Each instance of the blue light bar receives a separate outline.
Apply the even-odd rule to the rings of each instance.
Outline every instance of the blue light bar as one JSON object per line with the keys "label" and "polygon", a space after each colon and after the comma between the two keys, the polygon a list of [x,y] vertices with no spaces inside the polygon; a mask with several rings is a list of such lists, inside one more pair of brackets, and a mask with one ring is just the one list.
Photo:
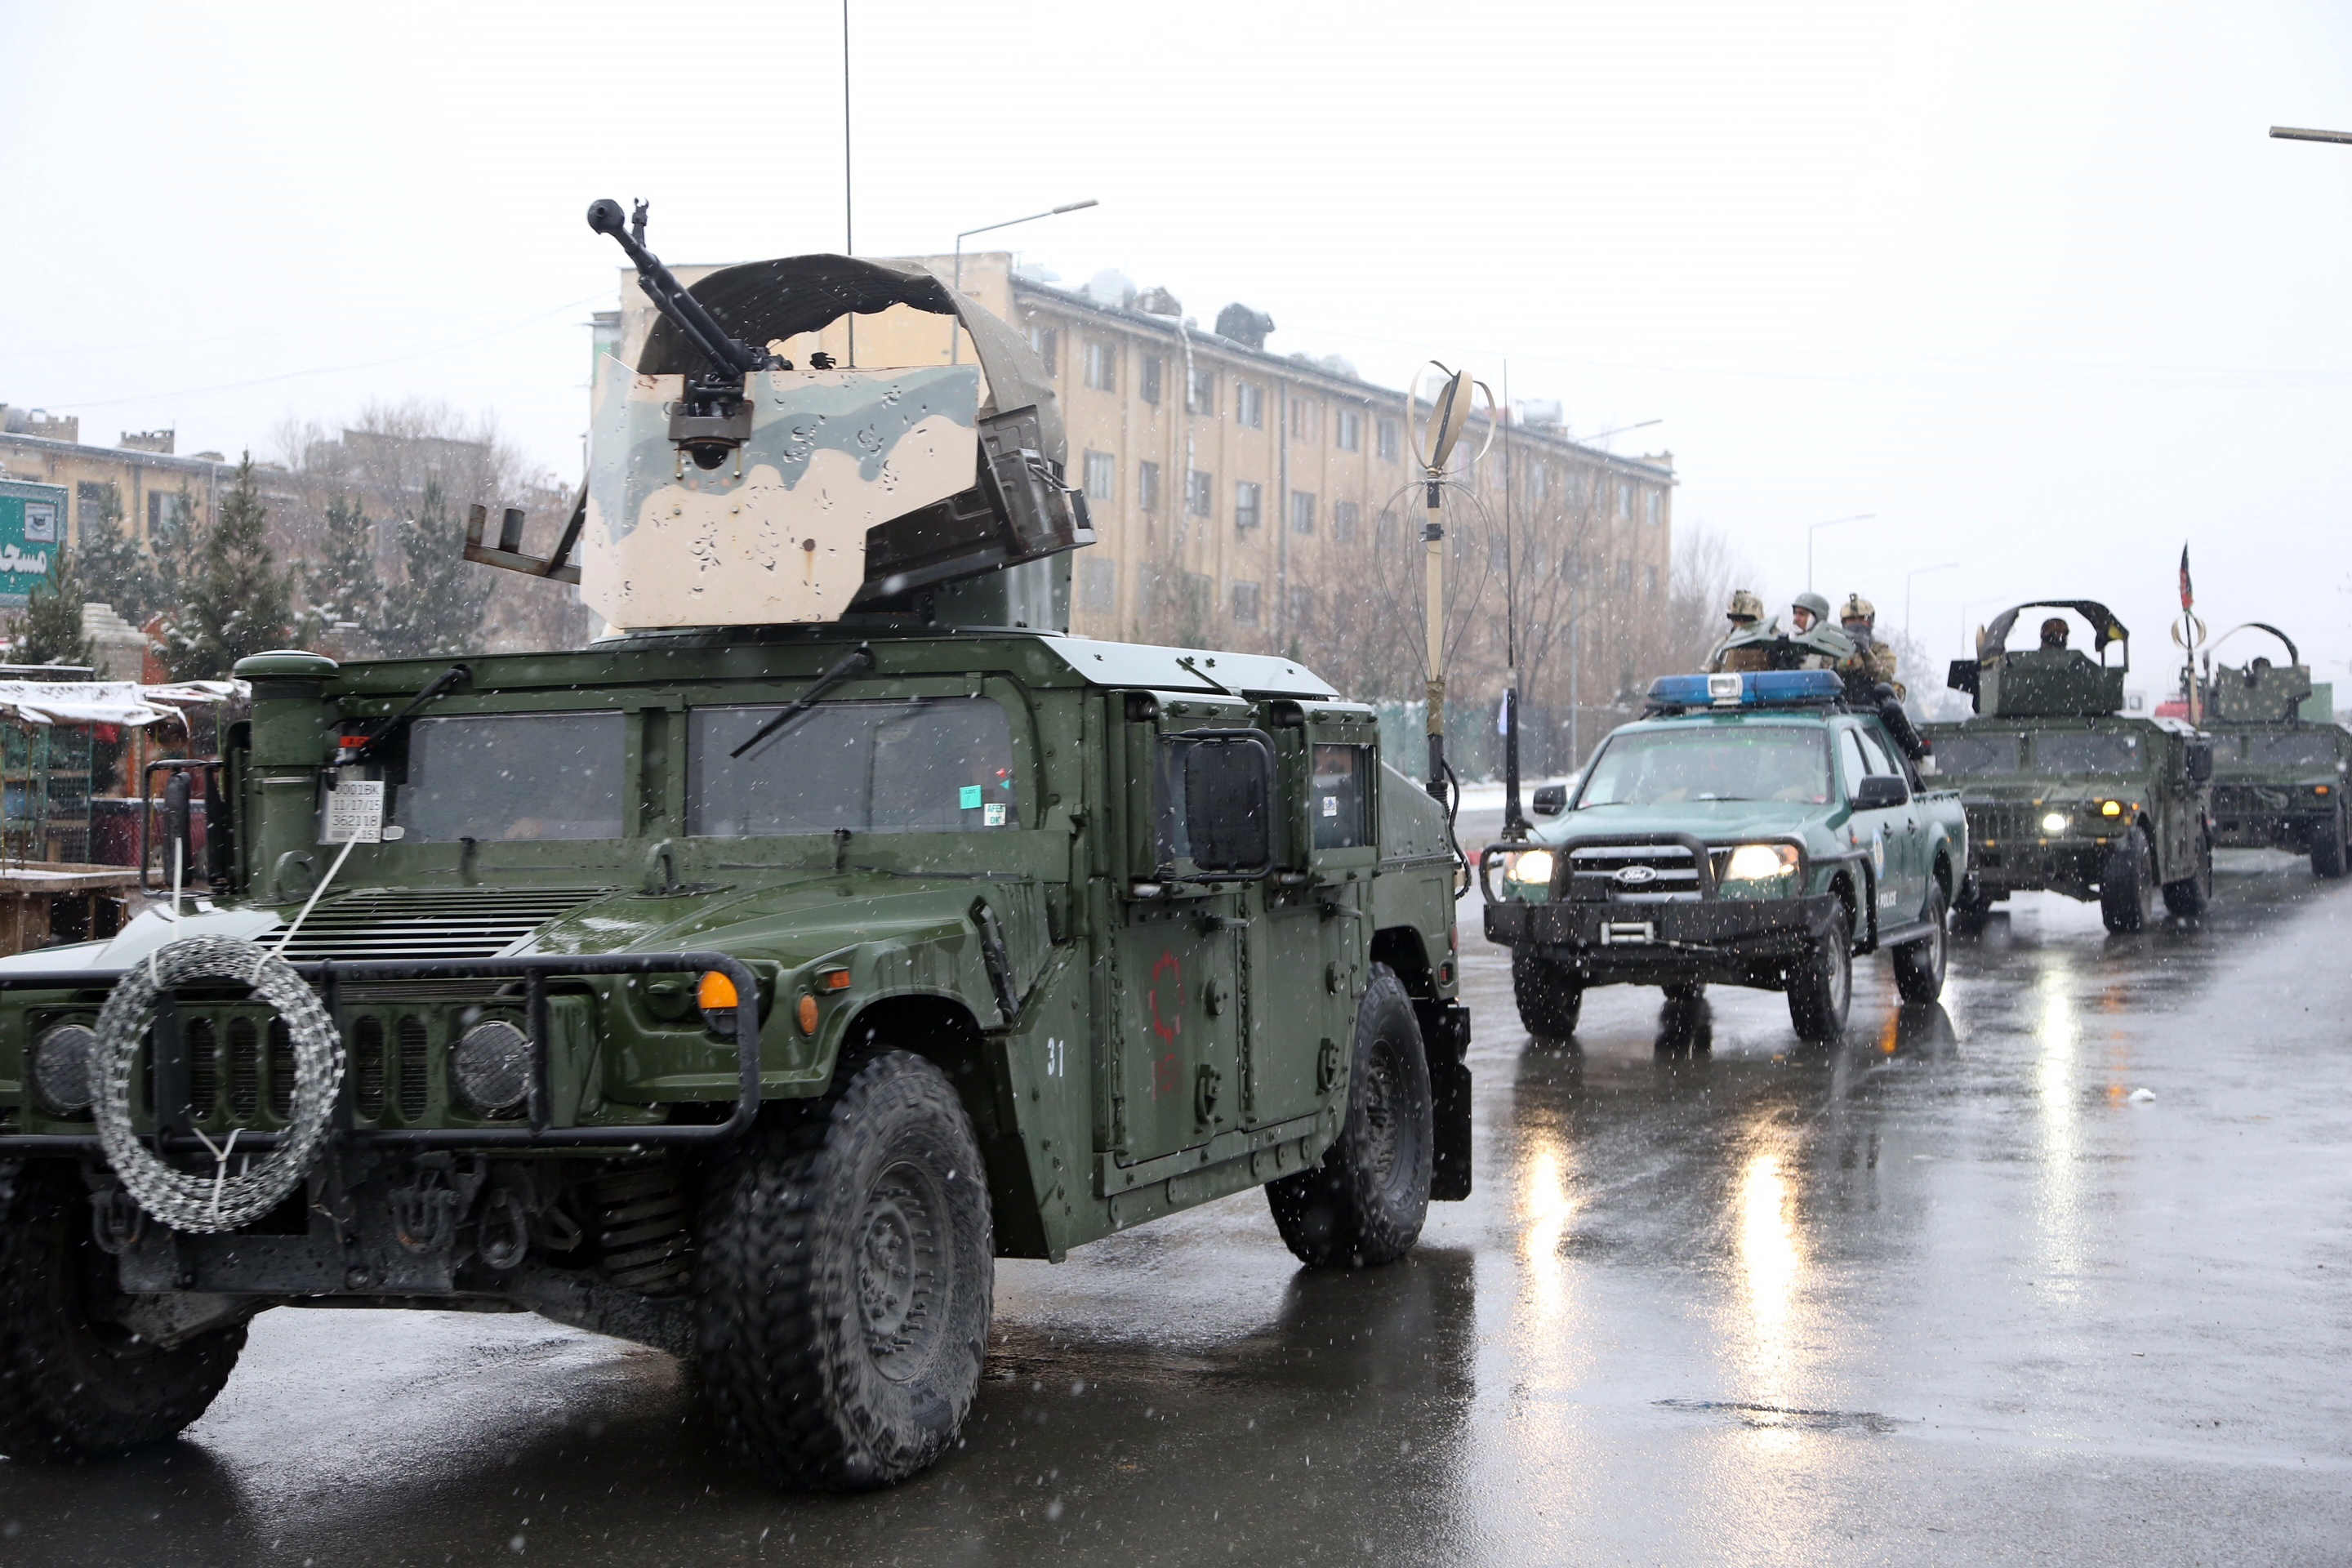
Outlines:
{"label": "blue light bar", "polygon": [[1831,670],[1782,670],[1715,675],[1698,674],[1659,677],[1649,690],[1649,702],[1657,707],[1726,709],[1805,706],[1819,706],[1837,700],[1844,694],[1844,681]]}

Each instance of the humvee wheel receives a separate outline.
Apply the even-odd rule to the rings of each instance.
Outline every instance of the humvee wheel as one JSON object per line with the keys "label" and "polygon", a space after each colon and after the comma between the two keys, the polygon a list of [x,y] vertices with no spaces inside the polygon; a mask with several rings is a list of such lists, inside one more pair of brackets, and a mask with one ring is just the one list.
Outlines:
{"label": "humvee wheel", "polygon": [[2326,821],[2315,829],[2311,838],[2310,856],[2314,875],[2324,879],[2342,878],[2347,870],[2347,842],[2343,815],[2340,807],[2329,815]]}
{"label": "humvee wheel", "polygon": [[1848,919],[1842,907],[1833,912],[1827,934],[1788,976],[1787,995],[1792,1026],[1801,1037],[1809,1041],[1832,1042],[1843,1037],[1850,1009],[1852,992],[1852,936]]}
{"label": "humvee wheel", "polygon": [[761,1127],[716,1165],[707,1189],[697,1243],[698,1358],[718,1426],[730,1447],[772,1483],[797,1489],[861,1489],[899,1483],[934,1463],[956,1438],[979,1382],[992,1307],[993,1237],[984,1172],[970,1119],[946,1076],[928,1060],[904,1051],[886,1051],[838,1068],[834,1091],[793,1118]]}
{"label": "humvee wheel", "polygon": [[1401,1258],[1418,1240],[1429,1202],[1433,1146],[1433,1117],[1425,1054],[1414,1011],[1403,985],[1386,965],[1377,963],[1358,1011],[1346,1119],[1339,1138],[1309,1169],[1266,1184],[1270,1208],[1280,1234],[1296,1257],[1307,1265],[1377,1266]]}
{"label": "humvee wheel", "polygon": [[1895,947],[1891,957],[1899,996],[1906,1003],[1927,1003],[1938,1000],[1947,972],[1948,950],[1945,897],[1940,886],[1931,886],[1927,915],[1933,929],[1931,934]]}
{"label": "humvee wheel", "polygon": [[1951,929],[1956,934],[1973,935],[1980,933],[1988,922],[1992,907],[1992,900],[1982,892],[1981,885],[1973,875],[1964,879],[1952,910]]}
{"label": "humvee wheel", "polygon": [[2100,898],[2104,922],[2110,932],[2126,933],[2141,931],[2152,918],[2155,892],[2153,858],[2146,835],[2134,829],[2111,852],[2103,875]]}
{"label": "humvee wheel", "polygon": [[69,1167],[46,1163],[0,1170],[0,1454],[17,1463],[79,1459],[171,1438],[202,1415],[230,1376],[247,1335],[243,1323],[203,1332],[168,1350],[95,1316],[92,1309],[108,1289],[110,1266],[91,1237],[90,1210],[80,1181]]}
{"label": "humvee wheel", "polygon": [[1529,950],[1515,949],[1512,955],[1512,974],[1515,1001],[1523,1026],[1530,1035],[1545,1039],[1564,1040],[1573,1036],[1580,1017],[1582,990],[1563,966]]}
{"label": "humvee wheel", "polygon": [[2176,918],[2189,919],[2201,916],[2210,904],[2213,882],[2212,851],[2210,839],[2200,836],[2196,868],[2190,876],[2164,885],[2161,890],[2168,912]]}

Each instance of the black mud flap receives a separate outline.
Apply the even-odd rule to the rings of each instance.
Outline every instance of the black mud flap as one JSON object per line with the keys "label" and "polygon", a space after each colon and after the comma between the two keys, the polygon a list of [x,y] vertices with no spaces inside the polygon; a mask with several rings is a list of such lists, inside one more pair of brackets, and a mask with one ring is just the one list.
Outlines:
{"label": "black mud flap", "polygon": [[1413,1005],[1423,1042],[1431,1084],[1433,1134],[1431,1198],[1437,1201],[1463,1201],[1472,1193],[1472,1075],[1465,1058],[1471,1038],[1469,1009],[1460,1004],[1415,999]]}

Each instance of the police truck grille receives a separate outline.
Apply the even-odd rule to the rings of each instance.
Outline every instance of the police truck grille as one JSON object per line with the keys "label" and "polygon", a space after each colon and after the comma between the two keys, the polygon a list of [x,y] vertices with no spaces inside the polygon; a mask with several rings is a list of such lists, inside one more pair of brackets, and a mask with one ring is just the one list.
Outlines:
{"label": "police truck grille", "polygon": [[1696,901],[1701,898],[1699,872],[1688,847],[1677,844],[1650,845],[1582,845],[1569,851],[1569,899],[1573,901],[1604,901],[1624,903]]}
{"label": "police truck grille", "polygon": [[482,959],[504,956],[520,946],[538,928],[604,895],[606,889],[567,889],[359,890],[321,903],[302,924],[284,955],[293,961],[395,962],[424,958]]}

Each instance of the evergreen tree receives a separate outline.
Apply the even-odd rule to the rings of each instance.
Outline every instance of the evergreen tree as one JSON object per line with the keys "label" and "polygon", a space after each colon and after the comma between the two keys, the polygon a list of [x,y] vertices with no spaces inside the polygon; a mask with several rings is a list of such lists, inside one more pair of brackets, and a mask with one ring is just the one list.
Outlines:
{"label": "evergreen tree", "polygon": [[119,491],[110,484],[95,514],[86,504],[82,512],[77,556],[80,585],[89,599],[109,605],[133,626],[140,626],[159,607],[159,586],[153,568],[137,540],[124,527]]}
{"label": "evergreen tree", "polygon": [[325,534],[318,562],[302,567],[303,591],[309,605],[303,616],[305,640],[315,645],[331,639],[376,636],[383,625],[388,597],[377,561],[373,521],[365,515],[363,500],[339,495],[327,507]]}
{"label": "evergreen tree", "polygon": [[463,654],[477,649],[492,585],[470,569],[463,555],[464,523],[448,514],[438,483],[427,480],[418,512],[400,524],[400,539],[407,572],[406,585],[387,598],[376,638],[385,658]]}
{"label": "evergreen tree", "polygon": [[[194,594],[200,571],[200,558],[208,531],[192,494],[184,483],[179,489],[173,511],[152,529],[149,542],[151,556],[150,572],[154,586],[148,608],[149,616],[160,610],[176,619]],[[248,454],[241,476],[251,467]]]}
{"label": "evergreen tree", "polygon": [[96,649],[83,629],[84,594],[79,570],[62,546],[58,548],[55,581],[37,585],[25,610],[8,617],[5,627],[12,662],[29,665],[52,664],[95,668]]}
{"label": "evergreen tree", "polygon": [[[218,517],[179,551],[166,573],[169,586],[178,587],[164,625],[164,664],[177,679],[227,678],[237,659],[265,649],[284,647],[291,640],[293,616],[289,577],[277,567],[266,534],[267,510],[260,503],[249,451],[237,468],[234,487],[223,500]],[[165,565],[165,552],[158,549],[159,568]]]}

